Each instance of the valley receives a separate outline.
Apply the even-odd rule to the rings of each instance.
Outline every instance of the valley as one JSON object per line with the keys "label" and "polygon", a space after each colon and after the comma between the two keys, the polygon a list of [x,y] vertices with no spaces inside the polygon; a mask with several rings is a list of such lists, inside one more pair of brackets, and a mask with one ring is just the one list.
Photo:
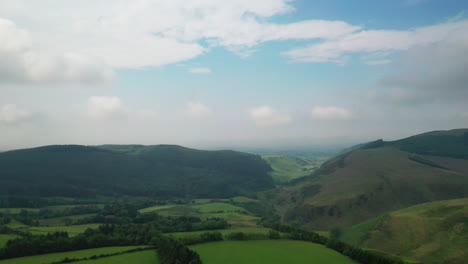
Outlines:
{"label": "valley", "polygon": [[[328,159],[296,157],[275,154],[261,156],[231,151],[201,151],[174,146],[107,145],[94,147],[74,146],[54,146],[0,153],[2,191],[0,197],[0,264],[57,263],[166,263],[170,259],[188,256],[196,263],[304,263],[312,259],[316,263],[408,264],[423,263],[444,263],[463,264],[467,256],[468,161],[465,157],[465,147],[460,148],[468,129],[449,132],[435,132],[393,142],[377,141],[360,145]],[[173,248],[175,255],[162,254],[157,248]]]}

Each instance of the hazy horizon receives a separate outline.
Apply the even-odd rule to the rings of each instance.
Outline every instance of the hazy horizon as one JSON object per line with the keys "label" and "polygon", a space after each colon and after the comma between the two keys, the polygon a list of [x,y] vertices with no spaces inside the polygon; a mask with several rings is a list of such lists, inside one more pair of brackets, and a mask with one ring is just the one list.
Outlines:
{"label": "hazy horizon", "polygon": [[56,144],[100,145],[105,144],[172,144],[205,149],[250,149],[339,148],[378,139],[394,140],[430,131],[468,127],[468,19],[466,13],[468,2],[451,0],[345,1],[268,0],[250,1],[243,0],[223,1],[210,0],[166,1],[89,1],[69,2],[54,0],[5,0],[0,2],[0,151]]}

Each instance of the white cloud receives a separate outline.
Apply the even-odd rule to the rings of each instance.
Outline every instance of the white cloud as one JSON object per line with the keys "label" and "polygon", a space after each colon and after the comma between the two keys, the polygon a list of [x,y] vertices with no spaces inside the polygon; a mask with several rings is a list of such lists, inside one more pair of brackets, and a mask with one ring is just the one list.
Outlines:
{"label": "white cloud", "polygon": [[334,106],[318,106],[316,107],[315,107],[311,110],[310,115],[312,119],[321,120],[348,120],[352,118],[352,113],[346,109]]}
{"label": "white cloud", "polygon": [[[13,72],[19,71],[33,81],[54,80],[76,81],[101,79],[111,74],[111,69],[122,68],[138,68],[152,66],[160,66],[189,60],[208,51],[210,47],[222,46],[239,54],[248,54],[254,46],[266,41],[296,39],[318,39],[333,40],[354,32],[360,28],[341,21],[309,20],[286,24],[268,23],[269,18],[294,11],[290,0],[234,0],[230,1],[208,0],[136,0],[69,1],[51,0],[17,0],[13,1],[0,1],[0,17],[8,17],[8,33],[2,35],[0,26],[0,45],[7,47],[9,56],[1,55],[18,67]],[[14,25],[12,21],[22,25],[23,30]],[[3,74],[12,76],[11,71]],[[0,68],[0,74],[6,69]]]}
{"label": "white cloud", "polygon": [[188,117],[198,119],[204,118],[212,114],[212,110],[207,106],[199,102],[191,102],[187,103],[185,112]]}
{"label": "white cloud", "polygon": [[54,52],[48,51],[35,47],[35,43],[31,40],[31,33],[23,29],[18,28],[15,23],[10,20],[0,18],[0,80],[10,82],[14,81],[25,82],[83,82],[87,83],[94,82],[99,82],[111,79],[114,75],[113,71],[100,61],[82,54],[71,52]]}
{"label": "white cloud", "polygon": [[193,68],[189,69],[190,74],[191,73],[198,74],[211,74],[212,72],[212,70],[208,68]]}
{"label": "white cloud", "polygon": [[119,97],[113,96],[108,97],[104,96],[93,96],[88,99],[86,106],[86,111],[90,118],[97,119],[112,119],[121,118],[126,116],[128,112],[127,108],[124,105]]}
{"label": "white cloud", "polygon": [[264,106],[260,106],[250,109],[249,113],[251,118],[257,125],[262,126],[270,126],[283,125],[291,122],[292,120],[290,116],[286,114],[283,114],[278,112],[274,109],[269,106],[265,105]]}
{"label": "white cloud", "polygon": [[283,54],[294,61],[301,62],[340,62],[345,54],[362,53],[389,52],[390,51],[405,51],[417,47],[422,47],[442,42],[454,36],[464,35],[468,34],[468,20],[451,22],[430,26],[417,28],[413,30],[404,31],[392,30],[370,30],[360,31],[335,39],[326,41],[303,48],[288,51]]}
{"label": "white cloud", "polygon": [[14,104],[9,104],[2,106],[0,109],[0,124],[2,123],[9,124],[13,124],[18,123],[27,119],[31,117],[31,113],[29,110],[25,109],[19,107]]}

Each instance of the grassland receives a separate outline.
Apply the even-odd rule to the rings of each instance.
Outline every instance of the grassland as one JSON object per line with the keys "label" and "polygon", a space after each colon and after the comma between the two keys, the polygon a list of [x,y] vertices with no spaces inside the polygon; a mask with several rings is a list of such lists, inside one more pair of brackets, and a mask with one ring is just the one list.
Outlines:
{"label": "grassland", "polygon": [[260,218],[254,215],[242,207],[227,203],[235,199],[240,203],[248,203],[256,200],[243,197],[237,197],[230,199],[204,199],[202,200],[198,199],[192,204],[188,204],[182,205],[176,204],[157,206],[142,209],[139,211],[143,213],[156,212],[163,216],[187,216],[198,217],[202,219],[213,218],[222,218],[229,222],[231,225],[238,226],[255,226],[257,222]]}
{"label": "grassland", "polygon": [[291,264],[301,264],[305,263],[324,264],[351,264],[356,262],[340,254],[321,245],[300,241],[276,240],[265,240],[263,241],[234,241],[209,243],[192,246],[191,248],[200,254],[203,263],[208,264],[217,264],[221,263],[226,264],[252,263],[259,264],[282,264],[286,263]]}
{"label": "grassland", "polygon": [[[66,258],[75,258],[79,259],[84,258],[88,258],[95,255],[110,254],[123,252],[134,249],[145,247],[143,246],[127,246],[125,247],[112,247],[100,248],[84,250],[73,251],[60,253],[56,253],[40,255],[24,257],[4,260],[0,260],[0,264],[44,264],[61,261]],[[141,251],[136,253],[142,253]],[[105,263],[104,261],[99,263]],[[112,261],[107,263],[113,263]],[[126,263],[132,263],[131,261]]]}
{"label": "grassland", "polygon": [[32,227],[34,226],[22,228],[22,230],[31,232],[33,234],[39,235],[44,234],[62,231],[64,232],[68,232],[70,236],[74,236],[84,232],[85,230],[89,228],[94,229],[98,228],[101,224],[87,224],[83,225],[77,225],[65,226],[43,227]]}
{"label": "grassland", "polygon": [[66,224],[69,221],[75,222],[75,221],[94,216],[96,214],[85,214],[81,215],[76,215],[59,217],[53,218],[43,219],[39,219],[38,221],[41,226],[50,226],[48,227],[57,226],[62,226]]}
{"label": "grassland", "polygon": [[225,203],[208,203],[210,204],[205,204],[192,206],[192,208],[198,212],[203,214],[218,213],[242,212],[247,212],[244,208]]}
{"label": "grassland", "polygon": [[383,216],[371,219],[346,230],[341,238],[345,241],[365,247],[373,248],[394,254],[399,254],[406,257],[416,259],[425,263],[447,263],[462,264],[468,257],[468,216],[468,199],[454,199],[456,200],[440,201],[413,206],[408,208],[392,212]]}
{"label": "grassland", "polygon": [[262,158],[269,163],[273,170],[270,174],[276,183],[285,183],[298,178],[310,175],[316,168],[320,167],[321,163],[324,162],[325,158],[318,158],[314,160],[310,159],[295,157],[284,155],[263,155]]}
{"label": "grassland", "polygon": [[206,232],[220,232],[224,237],[229,234],[232,233],[242,232],[248,234],[260,234],[264,235],[268,234],[270,230],[269,228],[255,227],[235,227],[233,228],[217,230],[203,231],[188,232],[184,232],[170,233],[169,235],[173,236],[175,238],[180,238],[196,236]]}
{"label": "grassland", "polygon": [[148,250],[145,251],[130,253],[114,256],[102,258],[95,260],[89,260],[76,262],[74,263],[81,264],[160,264],[155,250]]}
{"label": "grassland", "polygon": [[22,211],[24,210],[30,212],[39,212],[41,209],[55,211],[63,211],[67,209],[71,209],[75,207],[90,206],[95,206],[99,208],[103,208],[105,204],[85,204],[81,205],[64,205],[48,206],[41,208],[0,208],[0,213],[18,214]]}

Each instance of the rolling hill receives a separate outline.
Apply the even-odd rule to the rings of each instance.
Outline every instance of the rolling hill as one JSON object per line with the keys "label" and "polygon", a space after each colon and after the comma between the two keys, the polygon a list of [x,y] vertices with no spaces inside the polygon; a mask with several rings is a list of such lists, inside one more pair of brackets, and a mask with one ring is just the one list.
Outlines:
{"label": "rolling hill", "polygon": [[468,158],[468,129],[431,132],[392,142],[386,142],[381,140],[362,145],[340,155],[325,163],[315,173],[291,186],[280,188],[275,203],[276,212],[284,222],[296,224],[305,228],[319,230],[329,230],[336,227],[348,227],[366,220],[388,212],[408,207],[416,204],[434,201],[468,197]]}
{"label": "rolling hill", "polygon": [[359,224],[346,229],[339,239],[361,246],[373,248],[387,252],[413,258],[421,261],[424,263],[442,263],[463,264],[468,258],[468,253],[466,250],[468,247],[468,198],[462,199],[432,202],[414,206],[393,212],[371,219]]}
{"label": "rolling hill", "polygon": [[259,156],[233,151],[204,151],[169,145],[147,146],[132,145],[128,146],[108,145],[95,147],[74,145],[48,146],[30,149],[18,150],[0,153],[0,195],[22,195],[44,197],[54,196],[75,197],[87,197],[97,195],[106,195],[123,194],[137,196],[170,197],[210,197],[221,198],[247,194],[273,187],[273,181],[268,174],[271,170],[270,166]]}

